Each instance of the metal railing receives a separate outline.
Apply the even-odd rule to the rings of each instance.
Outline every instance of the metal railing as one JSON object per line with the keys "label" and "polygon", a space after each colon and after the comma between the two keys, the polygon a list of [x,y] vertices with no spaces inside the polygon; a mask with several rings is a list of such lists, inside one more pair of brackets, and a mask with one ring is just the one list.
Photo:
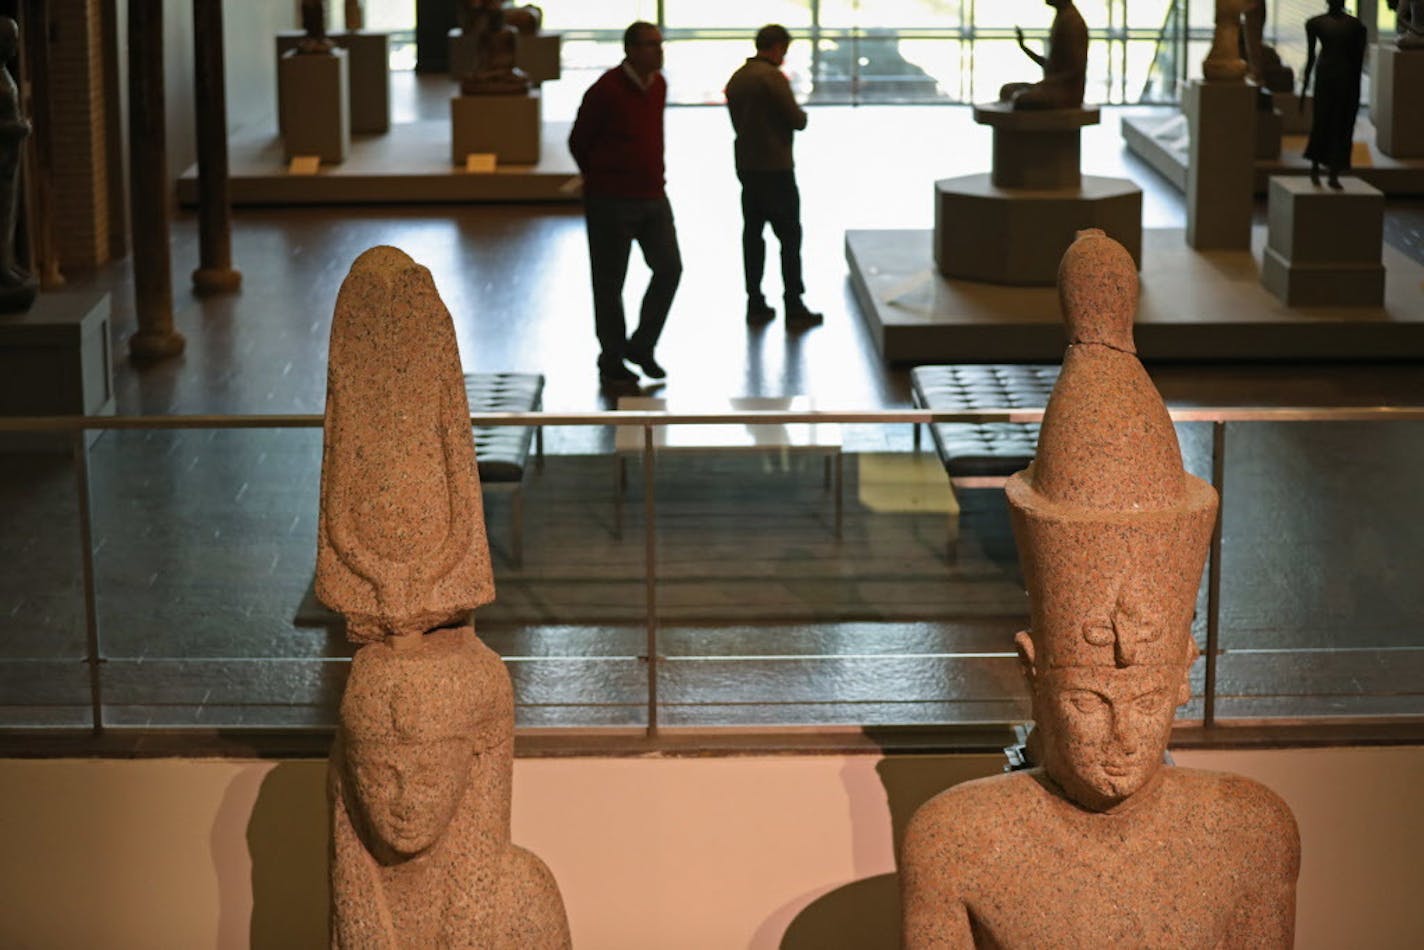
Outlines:
{"label": "metal railing", "polygon": [[[556,412],[483,413],[470,416],[473,426],[566,427],[637,427],[642,429],[642,470],[644,482],[644,562],[645,654],[638,658],[647,667],[646,734],[650,739],[659,736],[659,667],[662,657],[659,643],[657,510],[654,432],[664,426],[824,424],[930,425],[944,423],[1032,423],[1042,421],[1042,408],[947,412],[920,410],[837,411],[764,411],[691,413],[644,411],[560,413]],[[94,519],[89,459],[91,432],[134,430],[320,429],[324,418],[317,415],[192,415],[184,416],[94,417],[0,417],[0,434],[68,433],[73,462],[80,538],[87,669],[93,733],[101,736],[107,728],[104,711],[104,666],[107,660],[101,635],[94,555]],[[1424,407],[1262,408],[1175,408],[1169,412],[1175,423],[1208,423],[1212,424],[1211,480],[1225,501],[1225,426],[1236,423],[1424,422]],[[1205,669],[1202,727],[1209,731],[1218,725],[1218,661],[1222,653],[1220,635],[1222,517],[1217,518],[1208,564]]]}

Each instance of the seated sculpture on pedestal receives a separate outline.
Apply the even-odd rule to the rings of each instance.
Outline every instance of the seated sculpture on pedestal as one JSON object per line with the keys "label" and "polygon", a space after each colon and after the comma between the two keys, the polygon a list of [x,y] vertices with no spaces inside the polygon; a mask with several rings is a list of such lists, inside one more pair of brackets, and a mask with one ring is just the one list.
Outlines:
{"label": "seated sculpture on pedestal", "polygon": [[22,115],[18,88],[5,65],[14,57],[19,48],[19,31],[15,20],[0,15],[0,312],[26,311],[34,302],[38,288],[37,281],[18,265],[16,254],[16,232],[19,204],[19,180],[22,150],[26,139],[31,134],[31,123]]}
{"label": "seated sculpture on pedestal", "polygon": [[1387,0],[1389,8],[1396,12],[1397,46],[1402,49],[1424,49],[1424,0]]}
{"label": "seated sculpture on pedestal", "polygon": [[326,33],[327,14],[326,9],[326,0],[302,0],[301,9],[302,27],[305,34],[297,46],[298,53],[307,54],[330,54],[336,46]]}
{"label": "seated sculpture on pedestal", "polygon": [[536,32],[541,18],[537,7],[506,9],[501,0],[462,0],[460,8],[460,25],[464,35],[475,37],[475,51],[472,71],[461,80],[461,92],[466,95],[517,95],[527,93],[532,85],[528,76],[516,66],[517,32]]}
{"label": "seated sculpture on pedestal", "polygon": [[1354,129],[1360,101],[1361,79],[1367,42],[1367,31],[1362,22],[1344,11],[1344,0],[1327,0],[1327,12],[1311,18],[1306,22],[1308,52],[1300,97],[1303,104],[1314,71],[1316,79],[1312,125],[1304,155],[1311,163],[1311,180],[1319,185],[1321,165],[1326,166],[1330,187],[1340,189],[1339,174],[1350,169]]}
{"label": "seated sculpture on pedestal", "polygon": [[1075,108],[1083,105],[1089,37],[1087,27],[1072,0],[1045,0],[1056,12],[1050,31],[1047,55],[1043,56],[1029,49],[1020,28],[1015,28],[1019,47],[1044,70],[1044,79],[1035,83],[1008,83],[999,92],[999,101],[1011,102],[1016,110],[1038,110]]}
{"label": "seated sculpture on pedestal", "polygon": [[1163,765],[1176,707],[1189,699],[1188,671],[1197,654],[1190,625],[1219,501],[1212,486],[1184,472],[1173,422],[1135,353],[1131,327],[1138,299],[1137,275],[1129,254],[1099,231],[1084,231],[1062,260],[1059,292],[1071,342],[1043,420],[1036,460],[1005,487],[1029,595],[1030,628],[1015,638],[1032,699],[1035,726],[1027,746],[1035,768],[954,786],[923,805],[910,822],[900,858],[906,948],[1134,947],[1139,946],[1289,948],[1292,942],[1300,841],[1289,808],[1269,789],[1243,777]]}
{"label": "seated sculpture on pedestal", "polygon": [[322,602],[346,617],[348,638],[358,645],[343,700],[328,775],[332,841],[330,874],[332,947],[558,949],[569,946],[568,927],[556,882],[542,861],[509,842],[514,710],[510,680],[501,660],[475,637],[470,611],[494,598],[468,407],[453,326],[429,272],[396,248],[376,247],[360,255],[341,289],[332,324],[315,589]]}

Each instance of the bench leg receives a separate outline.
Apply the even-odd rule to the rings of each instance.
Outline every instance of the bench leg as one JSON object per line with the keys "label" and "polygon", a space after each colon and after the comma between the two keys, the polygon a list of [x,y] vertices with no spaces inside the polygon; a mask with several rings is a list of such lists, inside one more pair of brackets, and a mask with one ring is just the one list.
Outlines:
{"label": "bench leg", "polygon": [[541,475],[544,470],[544,426],[538,426],[535,430],[536,458],[536,469]]}
{"label": "bench leg", "polygon": [[919,423],[912,423],[913,441],[913,448],[914,454],[918,455],[921,451],[922,443],[922,429]]}
{"label": "bench leg", "polygon": [[614,539],[622,540],[623,535],[622,529],[624,498],[627,480],[626,458],[620,455],[615,457],[614,466]]}
{"label": "bench leg", "polygon": [[522,484],[512,492],[511,510],[512,558],[514,566],[523,567],[523,534],[524,528],[523,505],[523,488]]}
{"label": "bench leg", "polygon": [[834,461],[835,472],[834,477],[834,536],[839,541],[843,535],[843,462],[844,456],[842,452],[836,451]]}

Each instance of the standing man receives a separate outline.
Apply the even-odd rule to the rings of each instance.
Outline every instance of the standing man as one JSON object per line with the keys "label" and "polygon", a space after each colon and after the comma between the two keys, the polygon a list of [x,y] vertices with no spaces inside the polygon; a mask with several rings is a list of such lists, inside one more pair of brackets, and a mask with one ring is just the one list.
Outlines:
{"label": "standing man", "polygon": [[801,298],[804,292],[800,254],[802,240],[799,193],[795,179],[792,149],[793,132],[806,128],[807,115],[794,99],[789,82],[781,70],[791,39],[787,30],[778,24],[765,25],[755,36],[756,55],[748,60],[730,77],[725,92],[735,134],[735,166],[742,186],[743,252],[747,298],[746,320],[750,324],[763,324],[775,318],[775,310],[767,304],[761,289],[766,250],[763,231],[769,223],[780,244],[786,325],[791,329],[820,325],[823,316],[808,309]]}
{"label": "standing man", "polygon": [[[667,87],[661,72],[663,57],[661,32],[652,23],[637,21],[628,27],[624,35],[625,61],[604,73],[585,94],[570,135],[569,147],[582,175],[596,326],[601,351],[598,362],[601,385],[609,392],[636,392],[639,378],[625,364],[625,358],[655,380],[667,375],[654,358],[654,352],[683,270],[672,212],[664,190],[664,115]],[[631,337],[627,337],[622,296],[632,242],[636,240],[653,275],[642,300],[639,323]]]}

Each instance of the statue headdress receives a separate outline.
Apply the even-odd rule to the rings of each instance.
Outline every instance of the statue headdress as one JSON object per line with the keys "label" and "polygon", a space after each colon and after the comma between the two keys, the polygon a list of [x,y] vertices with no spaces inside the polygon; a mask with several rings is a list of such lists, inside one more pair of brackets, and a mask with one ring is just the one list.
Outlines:
{"label": "statue headdress", "polygon": [[1060,298],[1070,340],[1061,373],[1046,408],[1035,462],[1007,482],[1006,492],[1030,601],[1030,635],[1036,669],[1189,664],[1198,652],[1189,630],[1218,503],[1214,488],[1183,470],[1178,439],[1162,399],[1138,360],[1131,334],[1138,293],[1136,265],[1123,247],[1096,229],[1082,232],[1063,257],[1059,273]]}

